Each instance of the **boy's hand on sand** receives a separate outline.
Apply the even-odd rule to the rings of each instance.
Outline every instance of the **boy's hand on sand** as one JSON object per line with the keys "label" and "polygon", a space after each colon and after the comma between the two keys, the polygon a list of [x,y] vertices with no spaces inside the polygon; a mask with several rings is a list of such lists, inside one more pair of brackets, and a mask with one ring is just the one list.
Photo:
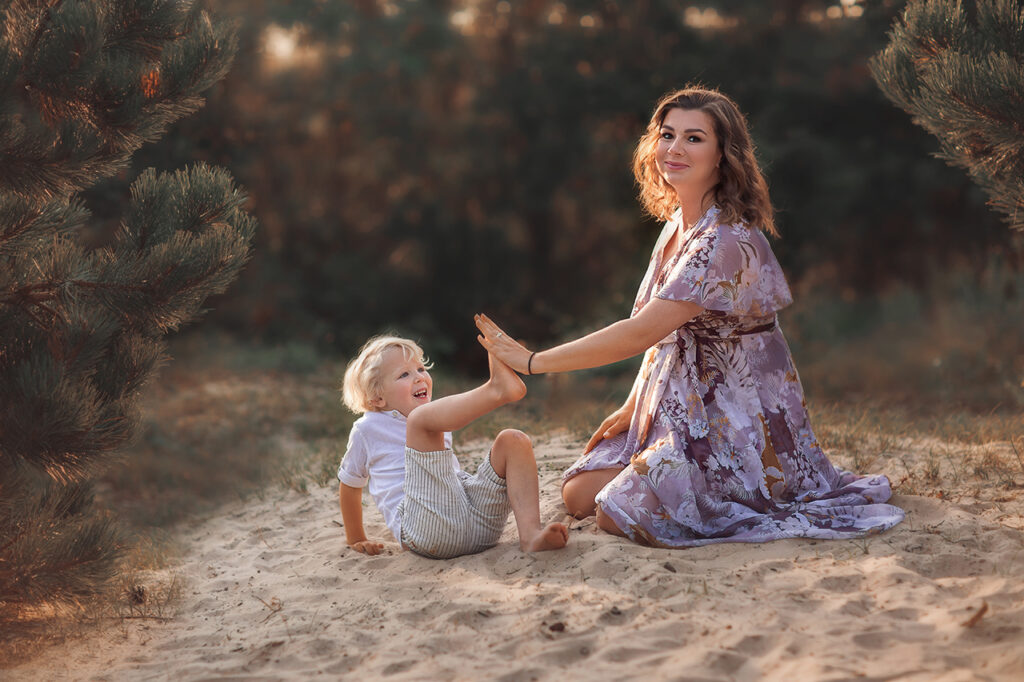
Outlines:
{"label": "boy's hand on sand", "polygon": [[490,375],[488,384],[496,390],[502,402],[511,402],[518,401],[526,395],[527,390],[525,385],[517,373],[493,354],[489,353],[488,358]]}
{"label": "boy's hand on sand", "polygon": [[526,374],[528,369],[528,363],[531,352],[508,335],[489,318],[485,315],[479,314],[474,316],[475,323],[481,333],[478,337],[479,343],[491,354],[495,355],[503,362],[519,373]]}
{"label": "boy's hand on sand", "polygon": [[383,544],[381,543],[369,541],[363,541],[352,543],[349,546],[356,551],[362,553],[373,556],[379,554],[383,551]]}

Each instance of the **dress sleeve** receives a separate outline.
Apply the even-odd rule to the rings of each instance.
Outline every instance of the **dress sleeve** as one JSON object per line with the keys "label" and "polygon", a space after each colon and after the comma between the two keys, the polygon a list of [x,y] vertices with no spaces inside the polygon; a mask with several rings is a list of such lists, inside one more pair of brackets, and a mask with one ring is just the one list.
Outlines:
{"label": "dress sleeve", "polygon": [[782,271],[763,234],[758,230],[739,225],[714,225],[694,238],[671,266],[663,284],[655,295],[661,299],[693,302],[705,309],[736,316],[766,316],[790,304],[792,297]]}
{"label": "dress sleeve", "polygon": [[338,476],[340,482],[351,487],[358,488],[364,487],[369,482],[368,457],[365,438],[358,426],[354,426],[351,431],[346,452],[339,467]]}

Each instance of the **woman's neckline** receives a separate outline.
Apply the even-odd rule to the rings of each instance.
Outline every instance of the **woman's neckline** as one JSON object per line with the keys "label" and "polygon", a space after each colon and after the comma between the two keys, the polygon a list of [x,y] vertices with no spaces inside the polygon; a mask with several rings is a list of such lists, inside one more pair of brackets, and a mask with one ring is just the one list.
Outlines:
{"label": "woman's neckline", "polygon": [[[713,208],[717,207],[715,202],[712,202],[696,221],[688,228],[683,225],[682,218],[682,207],[678,207],[668,223],[671,228],[660,249],[659,262],[662,268],[674,259],[681,251],[683,242],[690,240],[700,227],[702,223],[706,221]],[[668,246],[672,244],[673,248],[670,254]]]}
{"label": "woman's neckline", "polygon": [[699,225],[706,218],[713,208],[717,207],[716,201],[712,201],[704,211],[688,226],[684,224],[682,206],[679,206],[676,211],[678,226],[684,234],[691,231]]}

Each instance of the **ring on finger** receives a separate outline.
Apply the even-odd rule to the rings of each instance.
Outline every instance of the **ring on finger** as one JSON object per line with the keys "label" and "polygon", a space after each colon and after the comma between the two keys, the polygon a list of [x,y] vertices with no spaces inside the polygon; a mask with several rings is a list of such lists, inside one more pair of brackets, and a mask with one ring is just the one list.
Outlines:
{"label": "ring on finger", "polygon": [[504,334],[502,334],[504,333],[499,331],[495,336],[496,339],[500,339]]}

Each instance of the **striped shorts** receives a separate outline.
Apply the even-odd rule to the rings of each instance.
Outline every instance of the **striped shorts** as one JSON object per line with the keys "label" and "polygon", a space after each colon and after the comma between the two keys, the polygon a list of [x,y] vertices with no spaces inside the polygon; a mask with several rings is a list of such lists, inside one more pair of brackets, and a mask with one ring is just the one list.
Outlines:
{"label": "striped shorts", "polygon": [[475,475],[455,469],[452,464],[452,450],[422,452],[406,447],[404,497],[399,510],[401,522],[401,541],[408,549],[428,558],[445,559],[479,552],[496,545],[504,528],[510,511],[506,482],[494,472],[488,457],[481,463]]}

